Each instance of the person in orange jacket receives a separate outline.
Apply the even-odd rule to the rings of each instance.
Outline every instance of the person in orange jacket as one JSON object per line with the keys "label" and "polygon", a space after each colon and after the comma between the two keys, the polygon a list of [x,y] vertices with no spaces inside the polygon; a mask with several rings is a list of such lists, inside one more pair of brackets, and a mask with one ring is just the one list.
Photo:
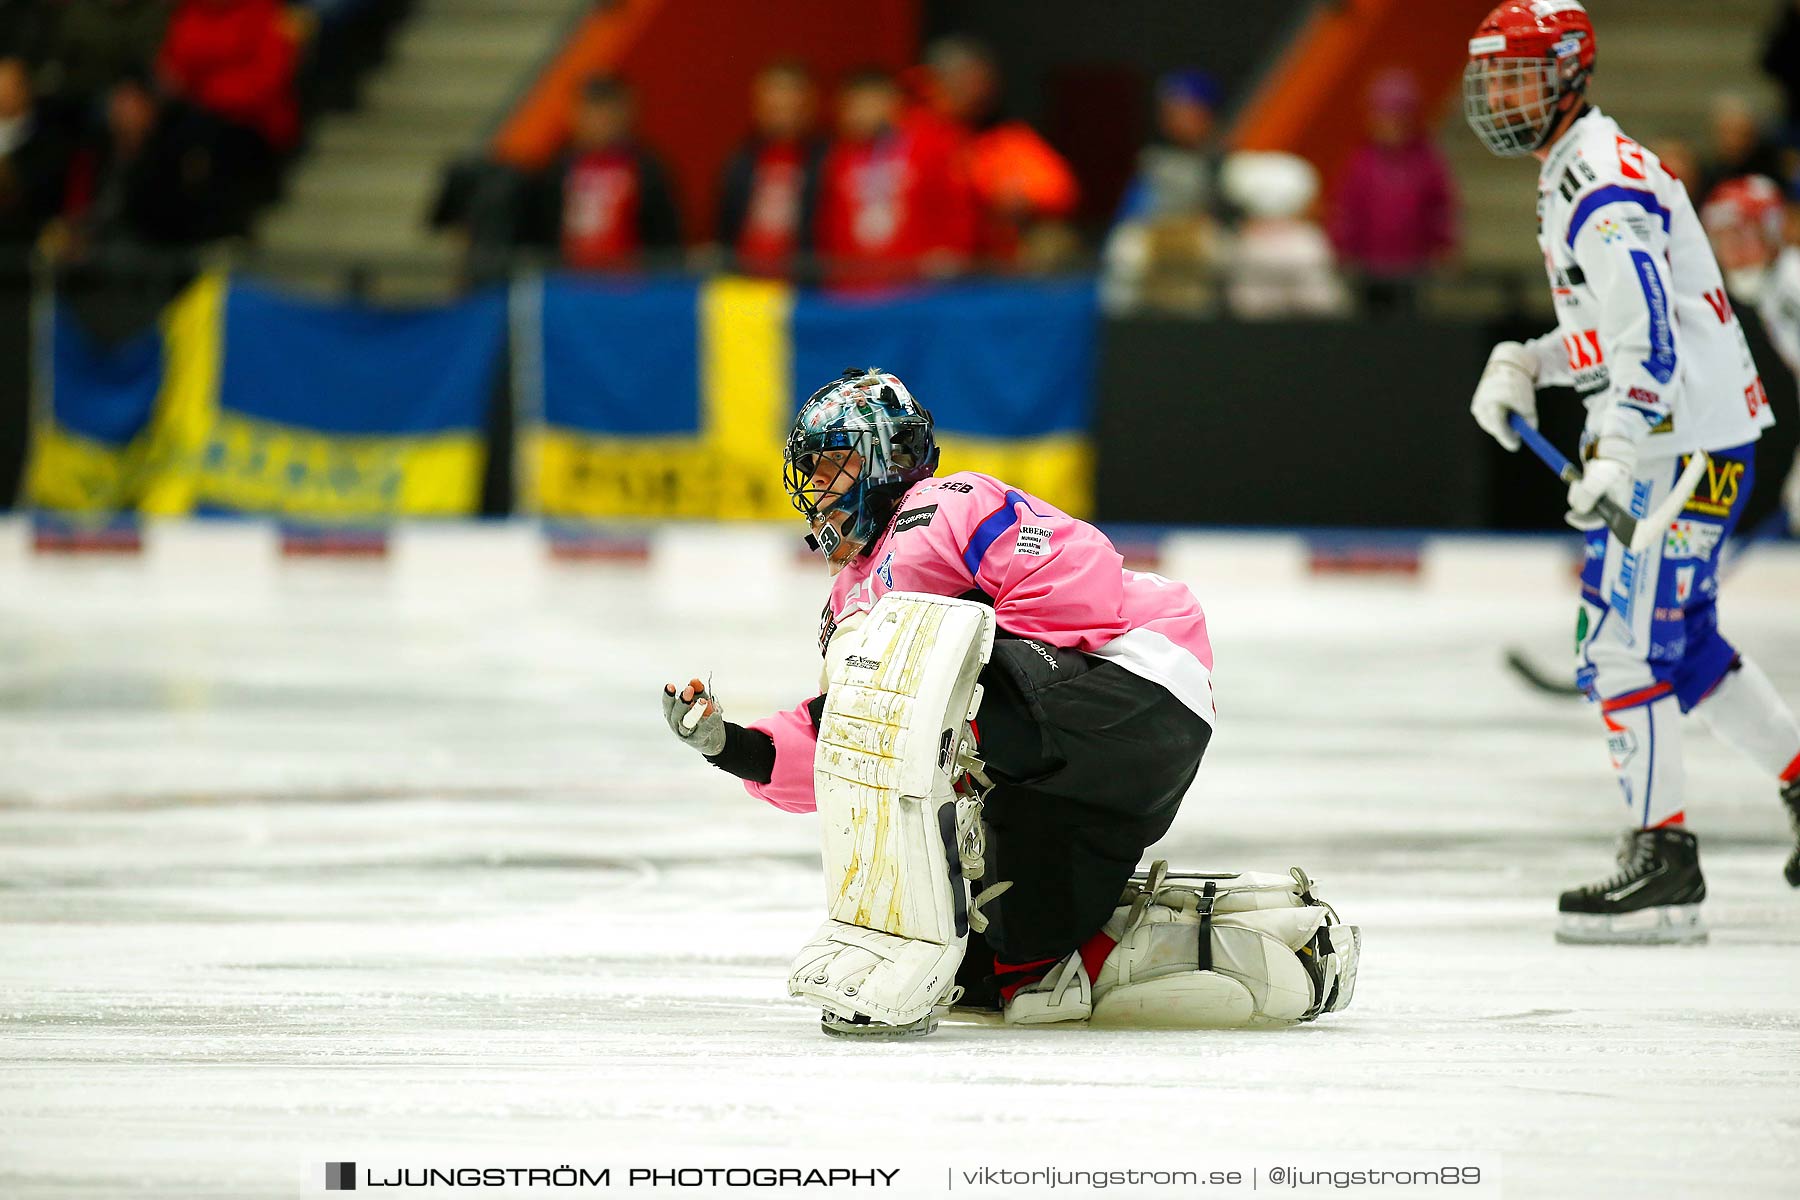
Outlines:
{"label": "person in orange jacket", "polygon": [[919,82],[928,111],[916,116],[923,123],[935,116],[960,144],[978,205],[977,253],[981,257],[1004,263],[1018,260],[1026,243],[1043,231],[1065,231],[1080,198],[1079,182],[1067,161],[1025,121],[1005,116],[1000,102],[1001,80],[998,67],[988,47],[969,37],[945,37],[929,46]]}

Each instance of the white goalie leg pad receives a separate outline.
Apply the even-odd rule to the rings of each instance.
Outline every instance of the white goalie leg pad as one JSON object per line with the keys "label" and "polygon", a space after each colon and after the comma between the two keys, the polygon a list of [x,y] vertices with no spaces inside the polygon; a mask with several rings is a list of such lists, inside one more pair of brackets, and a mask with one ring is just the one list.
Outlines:
{"label": "white goalie leg pad", "polygon": [[816,1001],[839,1018],[902,1026],[921,1020],[949,996],[970,930],[969,895],[960,860],[953,779],[974,752],[967,725],[981,701],[977,675],[991,653],[994,634],[993,610],[974,602],[892,591],[880,600],[834,659],[815,757],[814,787],[821,823],[828,920],[797,957],[789,976],[789,993]]}
{"label": "white goalie leg pad", "polygon": [[1118,942],[1093,984],[1091,1025],[1179,1028],[1238,1028],[1289,1025],[1345,1008],[1352,995],[1360,949],[1360,930],[1337,923],[1335,911],[1312,895],[1310,878],[1297,868],[1286,876],[1250,872],[1232,875],[1169,874],[1161,862],[1129,884],[1123,904],[1105,928]]}

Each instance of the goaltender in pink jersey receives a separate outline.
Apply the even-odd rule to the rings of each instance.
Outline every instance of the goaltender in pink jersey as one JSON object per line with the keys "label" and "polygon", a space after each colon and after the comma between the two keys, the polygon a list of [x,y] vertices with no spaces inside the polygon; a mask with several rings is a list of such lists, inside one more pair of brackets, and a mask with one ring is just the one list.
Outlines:
{"label": "goaltender in pink jersey", "polygon": [[[962,472],[913,484],[902,496],[892,520],[867,554],[855,556],[837,573],[821,625],[821,651],[837,628],[855,620],[890,589],[978,599],[994,608],[997,624],[1011,636],[1096,657],[1159,685],[1210,726],[1214,720],[1211,678],[1212,654],[1202,610],[1187,587],[1154,574],[1129,571],[1104,533],[1040,499],[984,474]],[[769,784],[745,781],[749,793],[789,811],[811,811],[814,734],[807,704],[750,725],[768,734],[776,746],[776,770]]]}
{"label": "goaltender in pink jersey", "polygon": [[[818,640],[822,656],[891,589],[974,600],[992,607],[998,629],[975,730],[993,787],[984,804],[991,835],[990,874],[1012,885],[987,908],[986,951],[973,944],[958,975],[965,1001],[1009,1010],[1029,999],[1058,966],[1077,957],[1093,979],[1116,943],[1102,930],[1144,851],[1166,832],[1198,770],[1213,729],[1212,653],[1204,614],[1188,587],[1157,575],[1130,571],[1104,533],[1040,498],[986,475],[966,471],[940,476],[931,416],[894,375],[873,368],[851,371],[814,393],[801,410],[786,453],[786,487],[834,577]],[[698,681],[664,687],[664,711],[673,730],[757,797],[786,811],[812,812],[815,745],[825,697],[813,696],[786,712],[743,726],[728,721]],[[684,722],[696,697],[708,699],[702,720]]]}

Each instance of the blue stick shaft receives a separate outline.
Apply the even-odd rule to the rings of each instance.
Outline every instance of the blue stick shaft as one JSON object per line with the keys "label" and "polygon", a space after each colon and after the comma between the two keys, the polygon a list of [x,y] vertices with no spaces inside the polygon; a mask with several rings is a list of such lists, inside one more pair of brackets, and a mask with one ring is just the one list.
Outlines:
{"label": "blue stick shaft", "polygon": [[1565,472],[1572,470],[1572,465],[1549,440],[1529,424],[1516,411],[1508,414],[1509,425],[1527,447],[1543,462],[1561,477],[1565,477]]}
{"label": "blue stick shaft", "polygon": [[[1572,484],[1581,478],[1581,470],[1572,463],[1546,438],[1529,424],[1516,412],[1508,412],[1509,427],[1521,438],[1522,442],[1564,482]],[[1637,520],[1608,498],[1601,497],[1595,506],[1595,512],[1621,541],[1628,545],[1632,542],[1638,526]]]}

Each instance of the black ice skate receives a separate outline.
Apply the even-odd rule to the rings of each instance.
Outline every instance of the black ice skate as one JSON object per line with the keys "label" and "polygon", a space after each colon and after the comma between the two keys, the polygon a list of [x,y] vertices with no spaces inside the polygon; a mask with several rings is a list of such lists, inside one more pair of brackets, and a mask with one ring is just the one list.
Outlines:
{"label": "black ice skate", "polygon": [[1684,943],[1704,941],[1708,937],[1700,918],[1700,906],[1707,892],[1699,866],[1696,837],[1683,829],[1661,828],[1633,832],[1624,836],[1619,853],[1620,871],[1604,882],[1564,892],[1559,899],[1561,923],[1556,940],[1573,943]]}
{"label": "black ice skate", "polygon": [[1782,799],[1787,808],[1790,826],[1796,839],[1796,847],[1790,855],[1785,865],[1784,874],[1787,881],[1791,886],[1800,888],[1800,778],[1783,785]]}

